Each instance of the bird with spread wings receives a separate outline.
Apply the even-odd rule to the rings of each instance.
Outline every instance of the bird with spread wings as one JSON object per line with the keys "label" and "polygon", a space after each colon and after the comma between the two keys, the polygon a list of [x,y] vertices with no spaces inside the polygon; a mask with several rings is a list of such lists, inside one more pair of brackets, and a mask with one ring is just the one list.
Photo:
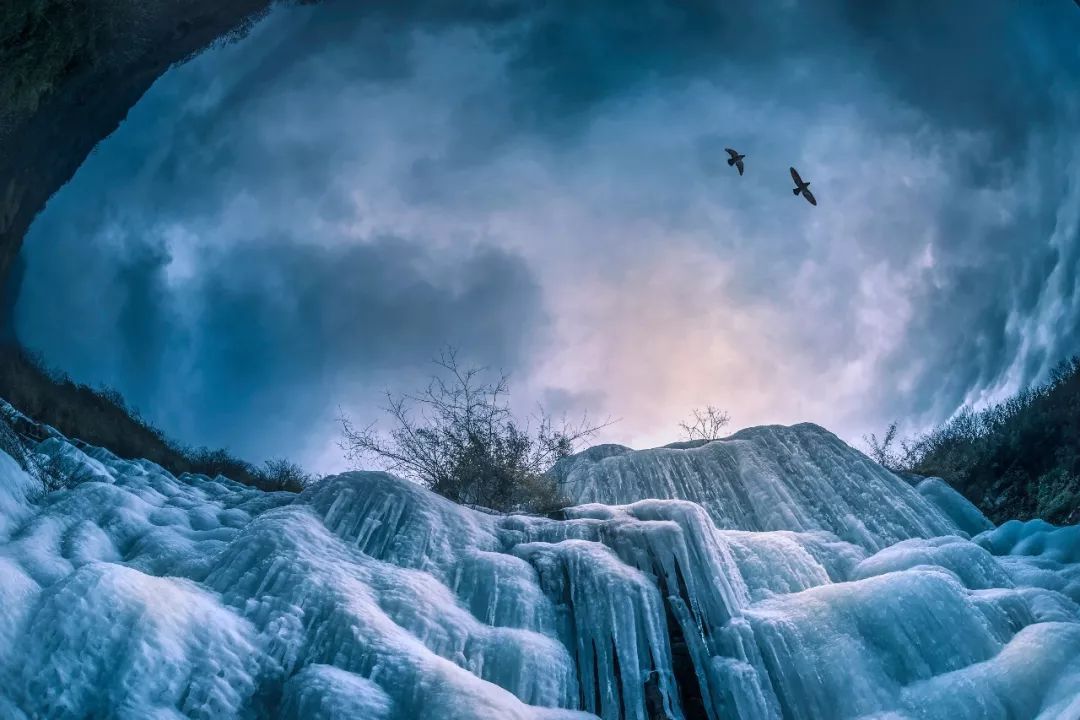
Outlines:
{"label": "bird with spread wings", "polygon": [[740,176],[744,173],[744,160],[746,156],[730,148],[724,148],[730,157],[727,161],[728,165],[736,167]]}
{"label": "bird with spread wings", "polygon": [[802,194],[807,201],[812,205],[816,206],[817,202],[815,197],[809,189],[810,182],[803,180],[795,168],[791,166],[790,171],[792,178],[796,185],[793,191],[794,195]]}

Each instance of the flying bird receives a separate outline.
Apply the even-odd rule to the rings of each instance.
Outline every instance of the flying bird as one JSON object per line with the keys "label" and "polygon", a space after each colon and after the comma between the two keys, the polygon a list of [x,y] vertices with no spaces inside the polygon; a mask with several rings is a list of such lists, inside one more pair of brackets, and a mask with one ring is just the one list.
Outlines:
{"label": "flying bird", "polygon": [[727,165],[736,167],[740,176],[742,176],[744,172],[744,165],[743,161],[746,156],[730,148],[725,148],[726,151],[730,156],[727,161]]}
{"label": "flying bird", "polygon": [[810,182],[804,182],[796,169],[791,166],[790,171],[792,178],[796,185],[796,188],[792,190],[794,195],[802,194],[811,205],[817,205],[816,199],[809,189]]}

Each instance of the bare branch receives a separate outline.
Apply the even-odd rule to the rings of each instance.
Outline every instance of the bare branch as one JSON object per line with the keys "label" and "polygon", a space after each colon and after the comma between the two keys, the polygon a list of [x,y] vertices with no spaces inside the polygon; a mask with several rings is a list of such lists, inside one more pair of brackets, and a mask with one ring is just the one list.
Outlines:
{"label": "bare branch", "polygon": [[[864,435],[863,440],[867,446],[869,455],[873,460],[887,469],[895,471],[900,469],[903,463],[900,456],[894,449],[897,433],[897,422],[893,421],[887,428],[883,437],[879,439],[876,434]],[[901,444],[904,456],[910,454],[909,446],[906,441]]]}
{"label": "bare branch", "polygon": [[691,421],[678,423],[686,439],[691,441],[700,440],[708,442],[722,437],[721,431],[730,421],[729,413],[709,404],[705,409],[694,409]]}

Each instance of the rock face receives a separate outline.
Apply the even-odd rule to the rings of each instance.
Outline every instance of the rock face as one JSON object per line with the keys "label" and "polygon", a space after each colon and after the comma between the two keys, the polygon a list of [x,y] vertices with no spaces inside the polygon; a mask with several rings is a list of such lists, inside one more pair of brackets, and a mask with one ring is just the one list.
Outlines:
{"label": "rock face", "polygon": [[[1013,523],[971,538],[938,507],[881,476],[858,502],[846,488],[866,481],[867,469],[818,427],[748,430],[727,477],[741,478],[751,495],[768,447],[776,449],[775,465],[792,471],[766,494],[787,506],[767,515],[752,503],[744,527],[771,522],[773,529],[718,529],[717,510],[681,499],[648,499],[621,505],[588,504],[568,509],[565,519],[489,516],[459,506],[385,473],[350,473],[325,479],[299,495],[261,492],[219,477],[171,476],[153,463],[122,461],[104,450],[73,444],[53,433],[35,451],[77,471],[79,485],[41,496],[32,477],[0,452],[0,718],[108,717],[454,719],[585,718],[652,720],[811,718],[1074,718],[1080,704],[1080,560],[1070,547],[1080,529]],[[804,495],[827,486],[860,514],[878,504],[922,509],[922,524],[870,525],[856,544],[805,523],[828,521]],[[820,470],[800,496],[790,495],[799,467]],[[865,546],[886,543],[886,532],[909,537],[877,551]],[[649,457],[670,458],[668,450],[637,453],[639,466]],[[798,528],[776,528],[784,517],[800,523]],[[944,488],[930,493],[954,504]],[[810,455],[824,446],[828,460]]]}
{"label": "rock face", "polygon": [[[29,74],[33,88],[4,83],[0,104],[0,281],[6,283],[28,226],[49,198],[70,179],[94,146],[112,132],[151,84],[173,64],[189,57],[216,40],[237,31],[271,6],[269,0],[64,0],[6,0],[0,15],[6,26],[0,28],[0,79]],[[57,61],[55,55],[70,52]]]}

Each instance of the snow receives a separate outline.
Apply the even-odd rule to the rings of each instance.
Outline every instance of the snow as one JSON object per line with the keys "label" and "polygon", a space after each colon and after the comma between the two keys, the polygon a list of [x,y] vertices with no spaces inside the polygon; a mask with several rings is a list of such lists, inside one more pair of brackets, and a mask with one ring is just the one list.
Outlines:
{"label": "snow", "polygon": [[219,477],[173,476],[151,462],[131,461],[51,435],[35,451],[74,464],[84,482],[43,496],[17,462],[0,452],[0,718],[365,718],[369,720],[548,720],[595,717],[646,720],[644,682],[655,671],[669,718],[1043,719],[1080,717],[1080,527],[1059,528],[1037,521],[994,527],[939,480],[911,487],[816,426],[753,428],[724,441],[635,452],[608,445],[569,459],[560,469],[581,502],[557,518],[496,516],[463,508],[386,473],[349,473],[325,479],[299,495],[260,492]]}

